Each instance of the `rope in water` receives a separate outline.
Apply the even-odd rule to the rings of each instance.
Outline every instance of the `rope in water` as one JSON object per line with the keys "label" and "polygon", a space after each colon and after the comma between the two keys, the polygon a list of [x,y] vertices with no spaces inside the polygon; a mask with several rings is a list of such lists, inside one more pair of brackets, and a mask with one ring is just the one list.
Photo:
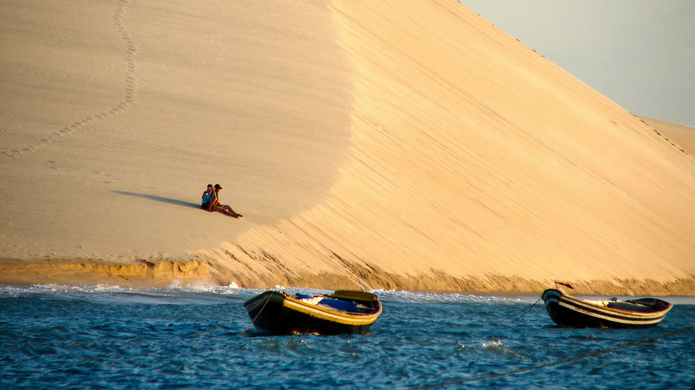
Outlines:
{"label": "rope in water", "polygon": [[529,367],[507,372],[492,374],[474,378],[465,379],[443,383],[434,384],[407,388],[409,390],[429,389],[446,386],[473,382],[516,374],[532,371],[544,368],[556,366],[565,364],[591,357],[594,357],[632,347],[653,342],[660,339],[669,337],[690,331],[695,329],[695,326],[691,326],[680,330],[652,338],[630,343],[614,348],[595,352],[576,357],[537,366]]}
{"label": "rope in water", "polygon": [[264,303],[262,307],[246,328],[241,332],[242,334],[246,332],[253,324],[263,311],[267,304],[271,298],[273,294],[268,294],[268,297],[266,298]]}
{"label": "rope in water", "polygon": [[[240,334],[244,334],[253,324],[263,311],[263,310],[268,302],[272,296],[272,294],[269,294],[264,303],[263,306],[256,316],[253,319],[249,325],[244,328]],[[196,337],[209,332],[213,332],[218,329],[221,325],[219,325],[210,329],[194,333],[194,334],[191,336]],[[238,316],[242,317],[246,315],[246,313],[243,313]]]}
{"label": "rope in water", "polygon": [[515,321],[519,320],[525,315],[536,305],[542,300],[542,296],[534,303],[527,308],[525,308],[511,316],[510,316],[499,322],[495,325],[499,325],[512,318],[513,318],[523,311],[525,310],[525,311],[522,315],[517,317]]}

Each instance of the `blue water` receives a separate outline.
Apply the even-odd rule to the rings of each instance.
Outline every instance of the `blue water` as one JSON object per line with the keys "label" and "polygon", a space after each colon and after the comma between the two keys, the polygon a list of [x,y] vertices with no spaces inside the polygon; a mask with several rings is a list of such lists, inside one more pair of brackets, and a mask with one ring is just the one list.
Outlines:
{"label": "blue water", "polygon": [[[690,298],[666,298],[677,304],[658,328],[642,330],[563,329],[554,327],[537,297],[492,297],[450,294],[446,295],[377,291],[385,310],[366,336],[263,336],[252,330],[242,302],[262,291],[220,287],[199,286],[163,289],[133,290],[110,287],[81,288],[54,286],[0,286],[0,389],[360,389],[429,388],[448,389],[471,388],[516,389],[689,389],[695,388],[695,330],[671,334],[695,325],[695,302]],[[290,292],[314,293],[318,290],[286,289]]]}

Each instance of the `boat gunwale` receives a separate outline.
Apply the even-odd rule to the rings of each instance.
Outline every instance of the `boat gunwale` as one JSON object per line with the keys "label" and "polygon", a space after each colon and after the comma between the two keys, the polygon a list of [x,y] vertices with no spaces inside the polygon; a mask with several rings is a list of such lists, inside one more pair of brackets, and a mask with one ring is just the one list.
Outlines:
{"label": "boat gunwale", "polygon": [[[634,311],[606,306],[602,306],[588,302],[579,298],[564,295],[561,299],[586,307],[591,308],[605,312],[613,313],[618,314],[628,315],[632,317],[639,317],[650,318],[656,315],[661,315],[667,313],[672,308],[670,307],[661,310],[657,310],[649,312],[644,312]],[[612,301],[595,301],[598,302],[605,302],[609,303]]]}

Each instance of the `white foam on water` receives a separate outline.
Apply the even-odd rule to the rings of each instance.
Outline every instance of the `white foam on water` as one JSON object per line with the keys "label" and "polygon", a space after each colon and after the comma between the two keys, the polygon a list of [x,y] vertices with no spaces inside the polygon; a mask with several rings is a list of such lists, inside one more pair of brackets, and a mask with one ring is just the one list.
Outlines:
{"label": "white foam on water", "polygon": [[383,299],[390,299],[409,302],[451,302],[474,303],[532,303],[538,299],[538,297],[528,296],[506,296],[480,295],[460,293],[413,292],[394,290],[371,290],[371,292]]}
{"label": "white foam on water", "polygon": [[[164,295],[172,293],[187,293],[227,295],[248,297],[259,294],[270,289],[255,289],[243,288],[232,282],[227,286],[221,286],[202,283],[194,283],[182,284],[177,280],[168,287],[164,289],[151,288],[147,289],[140,289],[126,288],[115,285],[98,284],[91,286],[71,286],[52,284],[27,286],[11,285],[0,285],[0,296],[9,296],[25,294],[61,294],[84,293],[92,294],[105,293],[122,293]],[[409,302],[449,302],[506,304],[533,303],[537,301],[539,297],[531,295],[510,296],[488,295],[480,295],[461,293],[412,292],[397,290],[374,289],[366,291],[377,295],[381,299]],[[335,290],[295,287],[286,287],[277,285],[273,290],[286,292],[290,295],[300,294],[311,295],[318,295],[330,293]],[[658,297],[676,305],[695,305],[695,297],[685,296],[668,296],[664,297]],[[621,296],[620,299],[632,299],[640,297]]]}

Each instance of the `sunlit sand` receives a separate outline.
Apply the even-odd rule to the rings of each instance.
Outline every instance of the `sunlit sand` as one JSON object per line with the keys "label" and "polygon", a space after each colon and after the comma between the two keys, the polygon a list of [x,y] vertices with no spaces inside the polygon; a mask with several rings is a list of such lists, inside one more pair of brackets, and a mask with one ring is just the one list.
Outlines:
{"label": "sunlit sand", "polygon": [[[165,286],[177,280],[263,288],[279,285],[336,288],[540,292],[557,280],[571,282],[582,292],[640,294],[695,294],[695,137],[693,129],[631,114],[454,0],[420,2],[311,0],[289,4],[280,0],[190,3],[125,1],[104,3],[84,2],[3,2],[0,8],[3,33],[0,37],[0,259],[0,283],[107,283],[138,286]],[[222,183],[221,201],[245,216],[241,220],[199,209],[200,196],[207,184]]]}

